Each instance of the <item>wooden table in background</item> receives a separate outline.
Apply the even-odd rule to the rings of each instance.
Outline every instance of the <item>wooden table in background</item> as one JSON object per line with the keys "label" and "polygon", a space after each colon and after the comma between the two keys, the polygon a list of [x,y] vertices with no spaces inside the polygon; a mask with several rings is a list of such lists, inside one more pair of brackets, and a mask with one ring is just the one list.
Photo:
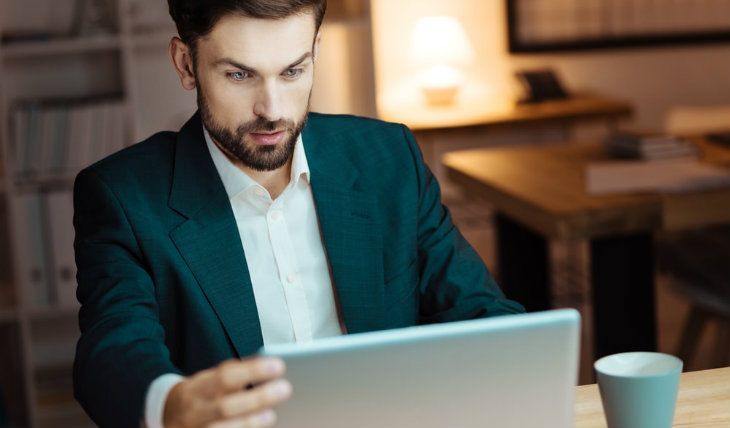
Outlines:
{"label": "wooden table in background", "polygon": [[549,124],[568,125],[576,122],[594,120],[614,123],[621,119],[629,118],[633,113],[632,105],[627,101],[597,94],[585,93],[577,93],[566,99],[548,100],[536,103],[516,103],[512,100],[488,99],[481,99],[474,103],[457,104],[441,107],[435,107],[416,103],[398,106],[398,108],[386,109],[379,116],[385,120],[403,123],[415,132],[445,130],[460,128],[490,129],[495,127]]}
{"label": "wooden table in background", "polygon": [[[730,368],[725,368],[683,373],[681,377],[673,427],[722,428],[730,427]],[[606,423],[597,384],[581,386],[577,387],[575,409],[575,428],[597,428],[606,427]]]}
{"label": "wooden table in background", "polygon": [[[584,170],[587,163],[609,160],[610,156],[602,145],[597,143],[562,144],[479,149],[447,153],[443,158],[449,179],[464,189],[467,195],[486,199],[496,209],[497,253],[500,284],[508,296],[522,303],[531,311],[550,309],[548,240],[571,240],[588,239],[590,243],[590,270],[593,301],[595,353],[596,358],[617,352],[655,350],[656,344],[653,237],[653,231],[691,227],[730,221],[730,188],[667,194],[649,193],[603,196],[588,195],[585,188]],[[730,166],[730,149],[698,139],[702,152],[702,160],[725,167]]]}
{"label": "wooden table in background", "polygon": [[[573,132],[577,125],[583,125],[593,123],[602,125],[609,129],[615,128],[621,120],[630,118],[633,113],[632,105],[627,101],[598,94],[578,93],[566,99],[544,101],[537,103],[515,103],[513,99],[494,97],[479,98],[470,102],[466,101],[447,106],[429,106],[423,103],[409,102],[388,108],[379,109],[379,116],[385,120],[406,124],[414,133],[426,161],[440,180],[445,179],[441,164],[441,154],[448,151],[463,148],[464,141],[489,141],[493,143],[501,138],[533,132],[542,134],[546,129],[548,135],[555,134],[555,141],[567,141],[573,139]],[[536,138],[532,136],[524,138]]]}

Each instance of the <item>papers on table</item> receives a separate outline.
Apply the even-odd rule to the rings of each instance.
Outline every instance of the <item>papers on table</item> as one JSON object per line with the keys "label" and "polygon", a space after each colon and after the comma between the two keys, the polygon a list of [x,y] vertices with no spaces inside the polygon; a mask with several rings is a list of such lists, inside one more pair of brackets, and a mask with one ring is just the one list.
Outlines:
{"label": "papers on table", "polygon": [[639,161],[608,161],[586,165],[585,174],[586,191],[590,194],[600,195],[639,192],[676,192],[717,188],[730,185],[730,173],[728,169],[691,159],[673,159],[669,160]]}
{"label": "papers on table", "polygon": [[689,158],[696,157],[698,153],[697,148],[690,142],[678,136],[662,132],[650,132],[635,130],[621,130],[613,133],[606,138],[605,143],[610,152],[617,157],[651,160],[657,159],[680,158]]}

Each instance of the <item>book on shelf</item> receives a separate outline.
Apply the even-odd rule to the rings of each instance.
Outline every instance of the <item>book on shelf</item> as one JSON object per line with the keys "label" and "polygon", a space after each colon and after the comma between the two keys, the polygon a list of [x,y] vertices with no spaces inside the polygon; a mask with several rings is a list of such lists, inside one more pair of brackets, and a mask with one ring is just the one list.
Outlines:
{"label": "book on shelf", "polygon": [[127,143],[125,136],[125,112],[123,100],[119,97],[97,97],[99,98],[58,99],[19,101],[12,106],[12,128],[11,149],[16,177],[20,179],[32,179],[37,177],[74,175],[84,167],[124,147]]}
{"label": "book on shelf", "polygon": [[26,163],[27,147],[18,143],[21,142],[26,142],[30,140],[28,133],[31,128],[29,122],[30,116],[28,107],[22,109],[18,108],[13,109],[11,115],[12,119],[10,128],[11,134],[11,143],[9,146],[10,155],[17,174],[24,174],[23,167]]}
{"label": "book on shelf", "polygon": [[71,190],[46,193],[46,201],[45,205],[49,234],[47,241],[51,243],[50,261],[52,281],[54,289],[54,295],[57,307],[62,308],[73,308],[78,306],[76,295],[76,267],[73,248],[74,237],[73,218],[73,202]]}
{"label": "book on shelf", "polygon": [[22,287],[25,300],[29,308],[41,308],[49,306],[51,302],[51,295],[50,276],[47,262],[45,242],[45,228],[43,204],[41,193],[32,192],[18,195],[14,208],[14,222],[18,235],[16,249],[18,253],[16,266],[17,276]]}
{"label": "book on shelf", "polygon": [[696,146],[690,142],[678,136],[668,133],[625,129],[614,132],[607,137],[605,141],[607,147],[615,156],[623,158],[630,158],[650,160],[657,159],[682,158],[690,158],[695,157],[699,154]]}
{"label": "book on shelf", "polygon": [[71,109],[70,108],[69,119],[68,143],[66,149],[67,168],[71,171],[79,171],[89,164],[91,149],[92,151],[92,140],[89,136],[93,134],[93,119],[95,106],[88,104],[80,104]]}
{"label": "book on shelf", "polygon": [[53,119],[51,141],[56,138],[58,143],[52,144],[46,148],[48,157],[43,168],[53,173],[58,173],[63,172],[64,167],[67,163],[65,146],[68,146],[69,109],[58,108],[55,112]]}
{"label": "book on shelf", "polygon": [[40,122],[37,141],[31,141],[35,146],[30,159],[31,163],[30,170],[39,173],[45,171],[51,172],[51,167],[52,155],[54,148],[57,144],[62,144],[62,136],[55,133],[56,123],[59,109],[55,108],[45,108],[41,107],[40,112]]}
{"label": "book on shelf", "polygon": [[18,195],[15,207],[15,217],[19,235],[17,246],[19,253],[17,268],[26,300],[30,309],[61,308],[74,308],[78,306],[76,295],[76,268],[73,249],[74,231],[72,222],[73,216],[72,190],[46,192],[29,192]]}

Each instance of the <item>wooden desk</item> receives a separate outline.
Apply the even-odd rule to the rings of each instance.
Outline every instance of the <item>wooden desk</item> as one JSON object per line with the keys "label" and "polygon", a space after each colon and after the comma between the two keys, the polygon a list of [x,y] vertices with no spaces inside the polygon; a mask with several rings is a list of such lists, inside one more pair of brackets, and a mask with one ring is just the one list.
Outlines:
{"label": "wooden desk", "polygon": [[615,128],[620,120],[630,118],[633,112],[632,105],[627,101],[594,94],[576,94],[571,98],[531,104],[516,104],[511,98],[497,99],[487,96],[452,106],[432,107],[417,103],[408,103],[378,112],[383,119],[406,124],[413,131],[421,149],[425,160],[441,183],[448,188],[446,173],[441,163],[441,157],[444,152],[485,146],[487,141],[491,145],[517,141],[549,142],[573,140],[574,131],[580,126],[596,124],[605,129]]}
{"label": "wooden desk", "polygon": [[[683,373],[681,377],[673,427],[722,428],[730,427],[730,368],[725,368]],[[606,423],[597,384],[581,386],[577,387],[575,409],[575,428],[595,428],[606,427]]]}
{"label": "wooden desk", "polygon": [[633,112],[632,106],[626,101],[599,95],[586,93],[584,94],[575,94],[570,98],[559,100],[550,100],[538,103],[518,104],[511,100],[489,100],[481,99],[474,103],[457,104],[453,106],[433,107],[419,104],[407,105],[400,105],[396,108],[387,109],[380,114],[383,119],[406,124],[413,131],[420,131],[471,127],[478,128],[491,128],[501,126],[521,126],[545,123],[554,124],[562,124],[590,120],[614,121],[630,117]]}
{"label": "wooden desk", "polygon": [[[467,194],[486,199],[496,208],[497,253],[500,284],[508,296],[521,302],[530,310],[544,310],[550,307],[548,252],[547,239],[566,240],[589,239],[596,357],[623,351],[652,350],[656,349],[654,295],[653,230],[688,227],[730,221],[730,188],[665,195],[654,193],[608,196],[595,196],[585,193],[584,168],[587,163],[611,158],[600,143],[564,144],[472,150],[448,153],[443,158],[449,179],[463,188]],[[698,141],[705,161],[726,166],[730,165],[730,151],[706,141]]]}

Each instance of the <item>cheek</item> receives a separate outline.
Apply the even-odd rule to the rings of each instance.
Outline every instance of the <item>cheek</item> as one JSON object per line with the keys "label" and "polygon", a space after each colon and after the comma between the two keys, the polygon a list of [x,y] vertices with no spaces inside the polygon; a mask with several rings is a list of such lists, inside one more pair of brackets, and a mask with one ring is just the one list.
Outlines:
{"label": "cheek", "polygon": [[210,109],[216,116],[220,122],[232,126],[237,126],[244,122],[252,119],[253,106],[252,101],[253,97],[243,91],[236,91],[229,88],[225,90],[219,90],[211,94],[208,100]]}

